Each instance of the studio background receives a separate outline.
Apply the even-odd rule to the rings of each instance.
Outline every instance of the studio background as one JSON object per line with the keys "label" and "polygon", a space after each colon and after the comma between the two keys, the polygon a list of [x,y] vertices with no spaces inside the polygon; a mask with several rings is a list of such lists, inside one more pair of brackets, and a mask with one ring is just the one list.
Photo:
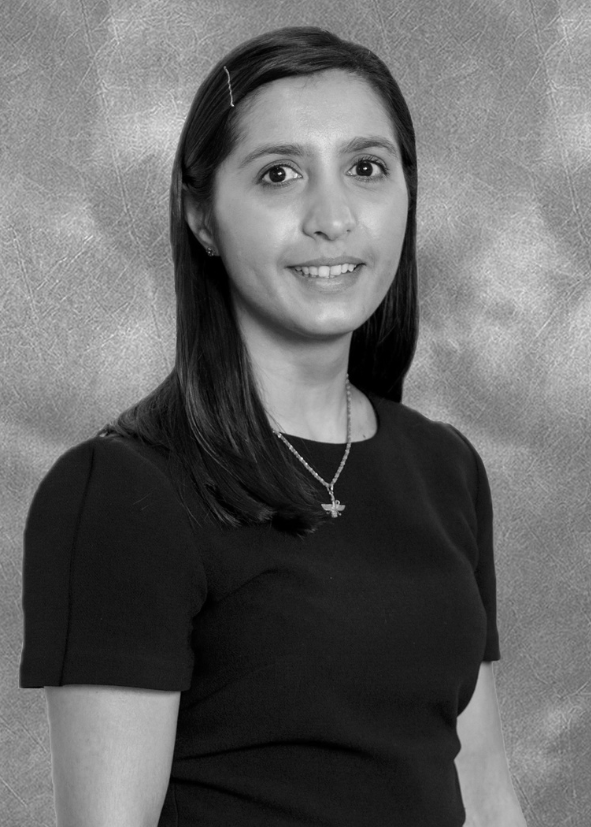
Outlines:
{"label": "studio background", "polygon": [[167,211],[169,176],[176,140],[194,92],[213,64],[234,45],[263,31],[289,24],[315,24],[373,48],[389,64],[409,103],[418,135],[421,338],[405,391],[406,403],[433,417],[453,422],[475,443],[486,463],[494,496],[502,660],[496,672],[508,757],[529,827],[586,827],[591,822],[590,471],[591,257],[589,233],[591,190],[591,18],[587,0],[204,0],[3,0],[0,10],[0,251],[0,345],[0,469],[2,493],[0,580],[0,822],[8,827],[50,827],[54,824],[48,735],[43,691],[17,689],[22,632],[20,607],[22,531],[27,508],[41,477],[64,450],[87,437],[162,379],[172,366],[174,312]]}

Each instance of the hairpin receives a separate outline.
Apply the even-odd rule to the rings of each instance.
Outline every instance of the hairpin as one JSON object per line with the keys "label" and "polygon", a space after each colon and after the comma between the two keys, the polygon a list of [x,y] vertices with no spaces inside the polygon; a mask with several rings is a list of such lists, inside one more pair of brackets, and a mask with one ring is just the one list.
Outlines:
{"label": "hairpin", "polygon": [[230,98],[230,106],[234,108],[233,96],[232,91],[231,80],[229,71],[225,65],[224,64],[224,68],[226,72],[227,76],[227,81],[229,90]]}

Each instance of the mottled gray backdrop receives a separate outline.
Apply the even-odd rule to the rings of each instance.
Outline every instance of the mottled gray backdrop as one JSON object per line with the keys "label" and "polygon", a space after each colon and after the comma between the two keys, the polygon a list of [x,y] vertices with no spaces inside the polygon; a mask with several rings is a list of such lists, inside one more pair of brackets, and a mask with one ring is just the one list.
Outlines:
{"label": "mottled gray backdrop", "polygon": [[589,228],[591,193],[591,11],[585,0],[111,0],[2,0],[0,7],[0,240],[1,376],[0,469],[2,489],[0,643],[0,823],[9,827],[48,827],[53,824],[49,745],[42,690],[17,690],[17,669],[21,645],[20,580],[22,527],[28,503],[41,476],[63,450],[86,437],[161,379],[172,365],[173,295],[167,236],[167,189],[175,142],[194,91],[206,72],[229,48],[261,31],[289,24],[318,24],[375,49],[391,67],[409,102],[417,126],[420,166],[419,236],[422,314],[421,344],[407,384],[406,401],[427,414],[453,422],[475,442],[486,461],[495,500],[500,624],[503,658],[496,673],[511,769],[530,827],[587,827],[591,823],[590,436],[591,293]]}

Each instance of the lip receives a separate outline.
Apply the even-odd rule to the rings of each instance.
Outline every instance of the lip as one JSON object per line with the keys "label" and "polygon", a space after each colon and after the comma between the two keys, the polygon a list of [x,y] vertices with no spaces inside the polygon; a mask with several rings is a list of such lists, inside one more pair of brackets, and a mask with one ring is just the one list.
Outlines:
{"label": "lip", "polygon": [[345,264],[352,264],[356,265],[363,264],[364,261],[356,257],[339,256],[341,257],[325,258],[319,258],[298,263],[293,265],[289,265],[290,268],[333,266]]}

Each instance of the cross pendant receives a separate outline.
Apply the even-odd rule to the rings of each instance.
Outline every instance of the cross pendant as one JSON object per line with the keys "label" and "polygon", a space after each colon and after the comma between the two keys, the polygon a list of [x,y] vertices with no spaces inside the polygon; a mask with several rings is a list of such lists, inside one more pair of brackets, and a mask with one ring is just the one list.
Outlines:
{"label": "cross pendant", "polygon": [[326,511],[331,513],[331,518],[336,518],[341,515],[339,514],[345,509],[345,505],[341,505],[339,500],[335,500],[330,504],[322,504],[322,508]]}

